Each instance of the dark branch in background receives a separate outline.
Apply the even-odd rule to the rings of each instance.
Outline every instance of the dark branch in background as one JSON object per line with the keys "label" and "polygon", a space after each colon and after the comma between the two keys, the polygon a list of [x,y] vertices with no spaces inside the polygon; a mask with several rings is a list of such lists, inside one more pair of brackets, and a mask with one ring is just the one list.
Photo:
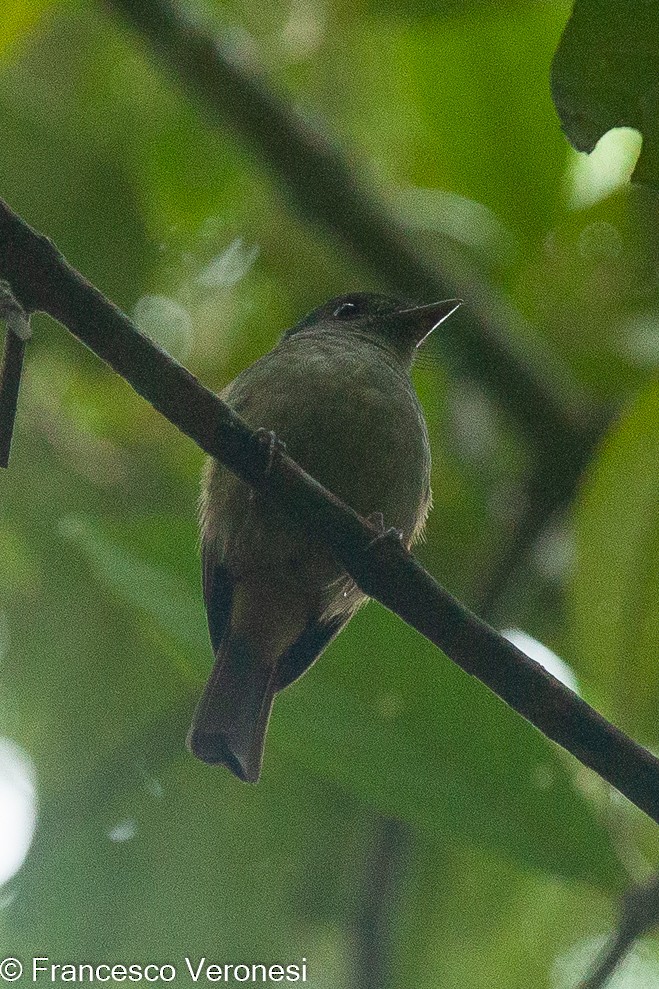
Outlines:
{"label": "dark branch in background", "polygon": [[325,134],[302,119],[267,84],[261,73],[245,56],[176,13],[172,4],[161,0],[104,0],[106,6],[117,12],[152,44],[165,64],[188,89],[210,123],[229,126],[286,189],[292,202],[309,221],[339,237],[380,282],[413,299],[461,297],[469,301],[436,338],[451,373],[474,381],[510,415],[531,442],[535,453],[531,475],[542,476],[542,485],[529,484],[526,510],[513,533],[514,555],[505,550],[482,583],[480,601],[491,602],[500,596],[550,516],[567,504],[608,418],[574,387],[565,387],[570,372],[538,345],[532,346],[533,335],[512,305],[498,295],[473,271],[441,270],[441,262],[434,257],[431,264],[421,259],[410,239],[382,201],[360,182],[346,157]]}
{"label": "dark branch in background", "polygon": [[[110,6],[119,11],[150,38],[216,122],[227,123],[255,150],[258,160],[265,160],[306,216],[344,240],[378,278],[411,297],[432,298],[459,294],[478,302],[475,314],[464,313],[445,328],[441,342],[448,350],[449,363],[459,372],[481,383],[513,415],[537,448],[535,484],[527,493],[527,505],[510,542],[484,582],[481,599],[487,610],[502,592],[520,560],[553,511],[567,503],[598,435],[597,417],[565,415],[562,404],[574,408],[579,403],[551,393],[542,376],[528,371],[528,354],[515,354],[509,350],[519,316],[492,295],[484,284],[477,293],[473,275],[468,286],[448,275],[443,278],[421,263],[411,245],[379,201],[357,183],[349,164],[326,140],[310,130],[270,94],[251,67],[222,53],[207,36],[179,22],[162,3],[109,0]],[[381,928],[377,917],[370,916],[372,935]],[[396,822],[381,821],[383,835]],[[364,945],[368,945],[368,924],[363,923]]]}
{"label": "dark branch in background", "polygon": [[30,334],[29,321],[24,312],[13,296],[7,283],[0,282],[0,320],[6,321],[6,332],[3,359],[0,368],[0,468],[8,467],[26,344]]}
{"label": "dark branch in background", "polygon": [[[377,277],[405,295],[424,299],[461,295],[473,301],[471,314],[465,309],[444,331],[438,343],[444,346],[450,369],[481,383],[516,420],[533,443],[535,453],[525,505],[509,541],[484,578],[477,601],[489,613],[548,519],[570,501],[583,467],[605,425],[605,416],[549,386],[546,367],[541,374],[528,370],[529,353],[518,354],[511,349],[520,316],[471,276],[443,275],[421,263],[408,239],[373,195],[358,184],[348,163],[329,142],[307,127],[268,90],[251,65],[223,52],[198,30],[181,23],[163,3],[145,0],[137,5],[126,0],[105,0],[106,4],[123,15],[155,44],[161,54],[201,103],[211,120],[230,125],[269,167],[307,218],[339,236]],[[371,934],[363,924],[366,962],[368,938],[382,928],[377,916],[371,916]],[[382,820],[383,833],[393,822]]]}
{"label": "dark branch in background", "polygon": [[377,819],[365,874],[366,879],[355,925],[357,939],[358,969],[362,975],[359,989],[384,989],[390,980],[391,959],[387,955],[387,949],[392,943],[391,930],[400,884],[400,878],[410,847],[410,828],[403,823],[388,816]]}
{"label": "dark branch in background", "polygon": [[[295,202],[312,223],[341,236],[375,275],[404,292],[422,298],[455,297],[458,287],[447,272],[442,275],[426,266],[385,206],[362,185],[347,160],[319,129],[313,129],[269,91],[254,65],[246,60],[244,53],[229,48],[174,12],[172,5],[161,0],[143,0],[138,5],[128,0],[105,0],[109,7],[119,12],[151,42],[169,67],[191,92],[206,117],[216,124],[229,125],[286,187]],[[510,326],[521,319],[483,284],[466,286],[465,295],[472,314],[457,318],[443,330],[444,343],[451,345],[451,362],[464,374],[481,384],[543,449],[547,430],[572,434],[579,426],[577,396],[570,396],[557,380],[550,386],[546,367],[532,368],[528,353],[515,352]]]}
{"label": "dark branch in background", "polygon": [[[337,145],[298,116],[268,85],[259,71],[239,52],[231,51],[197,27],[176,16],[172,5],[162,0],[105,0],[106,5],[120,15],[149,41],[162,58],[163,63],[188,90],[212,124],[230,127],[287,191],[290,202],[316,227],[324,228],[347,247],[381,283],[388,284],[394,292],[420,300],[461,296],[469,302],[433,341],[443,350],[449,372],[482,385],[488,395],[511,415],[534,448],[521,508],[504,546],[486,566],[472,597],[483,614],[492,612],[550,518],[570,503],[582,471],[606,425],[606,416],[558,382],[569,379],[564,370],[552,376],[547,355],[539,355],[530,367],[529,343],[534,333],[521,325],[521,316],[474,274],[444,269],[436,257],[431,265],[420,258],[415,246],[384,204],[361,181]],[[361,984],[369,985],[369,971],[361,965]],[[382,831],[396,824],[382,819]],[[362,949],[362,963],[369,953],[367,942]],[[363,923],[359,929],[368,942],[368,930]],[[365,876],[366,888],[374,888],[369,876]],[[375,904],[386,911],[383,899]]]}
{"label": "dark branch in background", "polygon": [[619,926],[610,942],[587,977],[579,984],[578,989],[603,989],[612,974],[625,958],[637,940],[659,924],[659,873],[645,883],[631,889],[623,898]]}
{"label": "dark branch in background", "polygon": [[172,423],[261,494],[285,508],[304,532],[324,541],[364,592],[375,598],[424,635],[469,674],[474,675],[525,718],[599,774],[659,824],[659,760],[618,729],[439,586],[393,534],[383,534],[320,485],[286,454],[280,451],[271,470],[260,454],[260,445],[243,420],[191,374],[135,328],[123,314],[64,260],[49,239],[36,233],[0,200],[0,273],[26,312],[47,311],[99,356]]}
{"label": "dark branch in background", "polygon": [[[534,447],[527,488],[505,545],[486,566],[471,598],[485,614],[492,612],[548,520],[570,502],[582,470],[606,424],[604,415],[558,385],[558,379],[568,380],[563,370],[550,385],[547,355],[540,355],[530,368],[529,342],[534,334],[521,325],[521,316],[472,272],[442,271],[442,262],[423,263],[409,237],[384,205],[361,181],[338,146],[298,116],[268,85],[262,74],[239,53],[220,46],[196,25],[184,23],[167,0],[103,0],[151,43],[171,72],[185,86],[212,124],[230,127],[287,191],[290,202],[315,226],[329,231],[369,269],[379,283],[387,284],[395,292],[420,300],[460,296],[470,301],[433,342],[443,349],[449,372],[476,382],[514,418]],[[369,973],[363,969],[361,983],[368,985]],[[523,349],[515,349],[515,340],[526,341]]]}
{"label": "dark branch in background", "polygon": [[25,348],[25,341],[16,336],[11,330],[7,329],[2,365],[0,369],[0,468],[8,467],[16,414],[18,395],[22,371]]}

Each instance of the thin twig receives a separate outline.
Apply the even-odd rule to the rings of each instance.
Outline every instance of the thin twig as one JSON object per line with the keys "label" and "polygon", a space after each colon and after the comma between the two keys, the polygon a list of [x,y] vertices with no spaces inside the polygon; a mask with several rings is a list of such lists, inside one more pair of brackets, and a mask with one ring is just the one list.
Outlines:
{"label": "thin twig", "polygon": [[38,309],[49,313],[100,357],[172,423],[244,481],[288,511],[306,533],[323,540],[364,592],[382,603],[435,644],[465,671],[475,676],[544,733],[598,773],[659,824],[659,760],[603,718],[594,709],[472,613],[433,580],[396,537],[385,536],[319,484],[285,453],[280,452],[270,470],[259,455],[254,433],[243,420],[191,374],[134,327],[127,318],[65,260],[49,240],[35,232],[0,199],[0,277],[5,278],[27,313]]}

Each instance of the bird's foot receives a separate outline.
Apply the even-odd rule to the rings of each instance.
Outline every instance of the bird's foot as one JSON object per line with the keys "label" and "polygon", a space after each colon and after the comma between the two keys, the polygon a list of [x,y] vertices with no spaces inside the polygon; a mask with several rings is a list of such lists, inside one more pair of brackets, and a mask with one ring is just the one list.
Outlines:
{"label": "bird's foot", "polygon": [[369,550],[384,543],[393,543],[397,545],[404,545],[404,539],[403,532],[395,527],[385,528],[384,518],[381,512],[375,512],[368,516],[366,520],[378,530],[378,534],[369,544]]}
{"label": "bird's foot", "polygon": [[284,442],[278,438],[274,432],[263,428],[258,428],[255,432],[255,440],[260,455],[262,459],[262,467],[263,475],[266,477],[271,473],[276,457],[287,450]]}
{"label": "bird's foot", "polygon": [[403,532],[393,527],[385,528],[382,514],[378,512],[370,515],[366,519],[376,531],[376,535],[367,542],[363,550],[362,566],[357,582],[361,591],[370,597],[378,596],[378,590],[382,590],[381,568],[383,564],[390,563],[405,555],[407,549]]}

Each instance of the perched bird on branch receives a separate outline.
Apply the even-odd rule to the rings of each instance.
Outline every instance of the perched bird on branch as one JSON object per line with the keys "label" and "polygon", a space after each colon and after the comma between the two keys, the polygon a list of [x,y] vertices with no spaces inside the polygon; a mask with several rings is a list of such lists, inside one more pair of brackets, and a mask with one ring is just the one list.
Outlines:
{"label": "perched bird on branch", "polygon": [[[411,307],[380,294],[354,293],[329,300],[285,333],[275,348],[237,376],[220,395],[269,445],[280,441],[305,470],[361,515],[398,530],[407,548],[421,536],[431,504],[429,443],[425,420],[409,376],[415,355],[421,342],[460,305],[459,299]],[[200,510],[204,596],[215,663],[195,714],[188,739],[190,751],[207,763],[224,765],[243,781],[256,782],[260,775],[266,731],[275,695],[303,674],[367,599],[325,546],[308,538],[285,512],[272,506],[212,458],[205,469]]]}

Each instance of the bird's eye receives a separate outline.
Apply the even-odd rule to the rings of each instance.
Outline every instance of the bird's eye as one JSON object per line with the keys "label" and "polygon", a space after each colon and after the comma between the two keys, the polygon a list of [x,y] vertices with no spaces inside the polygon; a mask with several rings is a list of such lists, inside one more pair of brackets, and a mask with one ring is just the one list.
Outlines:
{"label": "bird's eye", "polygon": [[360,308],[356,303],[350,302],[345,302],[340,305],[337,308],[332,314],[334,318],[345,319],[351,319],[359,316],[361,312]]}

